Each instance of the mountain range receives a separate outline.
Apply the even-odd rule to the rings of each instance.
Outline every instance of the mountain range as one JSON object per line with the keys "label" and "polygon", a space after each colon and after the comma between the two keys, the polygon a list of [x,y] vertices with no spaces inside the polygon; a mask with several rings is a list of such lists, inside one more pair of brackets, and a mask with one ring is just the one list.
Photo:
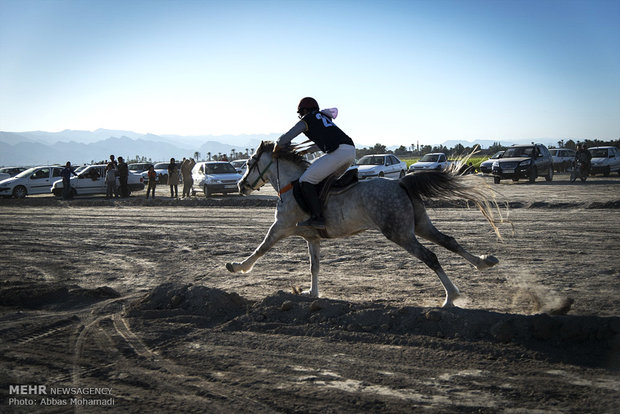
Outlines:
{"label": "mountain range", "polygon": [[63,164],[69,161],[76,165],[107,160],[110,154],[123,157],[128,160],[143,157],[154,162],[168,160],[172,157],[179,159],[186,157],[194,157],[195,152],[199,152],[202,159],[209,155],[228,154],[232,151],[241,152],[251,151],[256,148],[262,140],[275,140],[279,134],[202,136],[187,136],[142,134],[125,131],[99,129],[95,131],[85,131],[67,130],[59,132],[36,131],[32,132],[10,132],[0,131],[0,166],[20,166],[54,164]]}
{"label": "mountain range", "polygon": [[[208,155],[229,154],[233,151],[240,152],[252,151],[264,140],[275,140],[280,134],[210,135],[192,136],[141,134],[129,131],[102,129],[91,131],[67,130],[59,132],[34,131],[30,132],[10,132],[0,131],[0,166],[29,166],[49,164],[63,164],[70,160],[73,165],[78,165],[107,160],[110,154],[123,157],[128,160],[144,157],[152,162],[168,160],[172,157],[179,159],[186,157],[194,157],[195,152],[199,152],[201,159],[206,159]],[[467,141],[449,140],[441,145],[451,148],[460,143],[466,146],[479,145],[485,149],[497,141],[487,140]],[[504,146],[518,143],[529,143],[531,139],[508,142],[501,141]],[[554,139],[545,139],[536,141],[554,145]],[[396,149],[396,145],[387,149]]]}

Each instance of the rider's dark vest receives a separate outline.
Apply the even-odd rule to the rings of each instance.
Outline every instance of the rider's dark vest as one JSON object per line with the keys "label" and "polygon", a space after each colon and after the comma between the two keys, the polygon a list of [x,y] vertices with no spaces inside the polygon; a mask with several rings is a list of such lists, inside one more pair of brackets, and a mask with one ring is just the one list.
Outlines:
{"label": "rider's dark vest", "polygon": [[333,123],[331,118],[317,111],[314,111],[306,115],[301,119],[308,125],[308,130],[303,133],[316,144],[323,152],[328,153],[333,151],[338,148],[339,145],[343,144],[354,145],[352,139]]}

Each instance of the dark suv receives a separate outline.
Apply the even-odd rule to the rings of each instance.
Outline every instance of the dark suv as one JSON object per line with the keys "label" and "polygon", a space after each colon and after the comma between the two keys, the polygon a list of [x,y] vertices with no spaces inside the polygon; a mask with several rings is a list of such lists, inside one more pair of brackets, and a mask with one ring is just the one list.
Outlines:
{"label": "dark suv", "polygon": [[494,183],[498,184],[503,179],[511,179],[516,182],[521,178],[527,178],[530,183],[534,183],[537,177],[544,176],[547,181],[552,181],[553,177],[553,161],[551,155],[546,147],[541,144],[530,144],[528,145],[515,145],[507,149],[504,153],[502,157],[494,162],[492,168],[492,173],[494,177]]}

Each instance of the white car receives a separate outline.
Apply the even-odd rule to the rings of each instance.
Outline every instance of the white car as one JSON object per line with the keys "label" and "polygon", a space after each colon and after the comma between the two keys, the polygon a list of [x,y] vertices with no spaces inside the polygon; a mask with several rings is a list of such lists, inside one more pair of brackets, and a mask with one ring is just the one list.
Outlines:
{"label": "white car", "polygon": [[409,168],[409,172],[424,171],[439,171],[447,169],[453,164],[449,161],[444,153],[430,153],[424,155],[419,161],[413,164]]}
{"label": "white car", "polygon": [[0,181],[0,196],[5,196],[19,198],[23,198],[27,195],[40,194],[49,194],[52,184],[57,180],[62,179],[60,174],[64,167],[56,165],[57,166],[41,166],[28,169],[20,173],[13,177]]}
{"label": "white car", "polygon": [[603,174],[604,176],[608,176],[613,172],[617,172],[620,176],[620,151],[618,148],[611,146],[602,146],[600,147],[593,147],[588,149],[592,156],[591,163],[591,174]]}
{"label": "white car", "polygon": [[359,159],[356,164],[349,169],[357,168],[358,172],[358,179],[361,180],[380,177],[393,178],[402,178],[406,173],[407,167],[406,162],[400,160],[395,156],[391,154],[376,154],[372,155],[366,155]]}
{"label": "white car", "polygon": [[565,148],[554,148],[549,150],[552,156],[554,170],[560,172],[567,171],[571,167],[572,167],[575,160],[576,151],[571,149]]}
{"label": "white car", "polygon": [[[79,171],[76,176],[70,177],[70,183],[72,191],[72,196],[81,195],[106,194],[107,190],[105,182],[105,171],[106,165],[90,165]],[[129,192],[144,190],[144,181],[141,175],[133,172],[129,171],[128,180]],[[53,183],[51,191],[54,195],[58,197],[62,196],[64,186],[62,179]],[[116,179],[117,189],[121,186],[118,176]]]}
{"label": "white car", "polygon": [[1,181],[8,178],[13,177],[22,172],[26,170],[28,168],[22,167],[2,167],[4,168],[0,168],[0,181]]}
{"label": "white car", "polygon": [[221,193],[226,194],[239,192],[237,184],[241,179],[242,175],[238,173],[230,162],[222,161],[211,161],[207,162],[200,162],[196,164],[192,170],[192,177],[194,181],[193,186],[193,191],[203,191],[206,198],[214,193]]}
{"label": "white car", "polygon": [[244,174],[246,167],[248,159],[238,159],[240,160],[235,160],[230,162],[238,173],[242,175]]}

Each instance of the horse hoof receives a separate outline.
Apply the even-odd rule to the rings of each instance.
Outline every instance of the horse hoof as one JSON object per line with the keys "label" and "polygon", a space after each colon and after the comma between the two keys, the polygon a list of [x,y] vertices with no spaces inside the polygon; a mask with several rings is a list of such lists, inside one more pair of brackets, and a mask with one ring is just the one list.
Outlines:
{"label": "horse hoof", "polygon": [[229,272],[234,273],[234,271],[232,263],[226,263],[226,268]]}
{"label": "horse hoof", "polygon": [[480,255],[481,262],[477,267],[478,270],[484,270],[488,268],[492,267],[498,264],[499,260],[495,257],[491,255],[482,255],[481,257]]}

